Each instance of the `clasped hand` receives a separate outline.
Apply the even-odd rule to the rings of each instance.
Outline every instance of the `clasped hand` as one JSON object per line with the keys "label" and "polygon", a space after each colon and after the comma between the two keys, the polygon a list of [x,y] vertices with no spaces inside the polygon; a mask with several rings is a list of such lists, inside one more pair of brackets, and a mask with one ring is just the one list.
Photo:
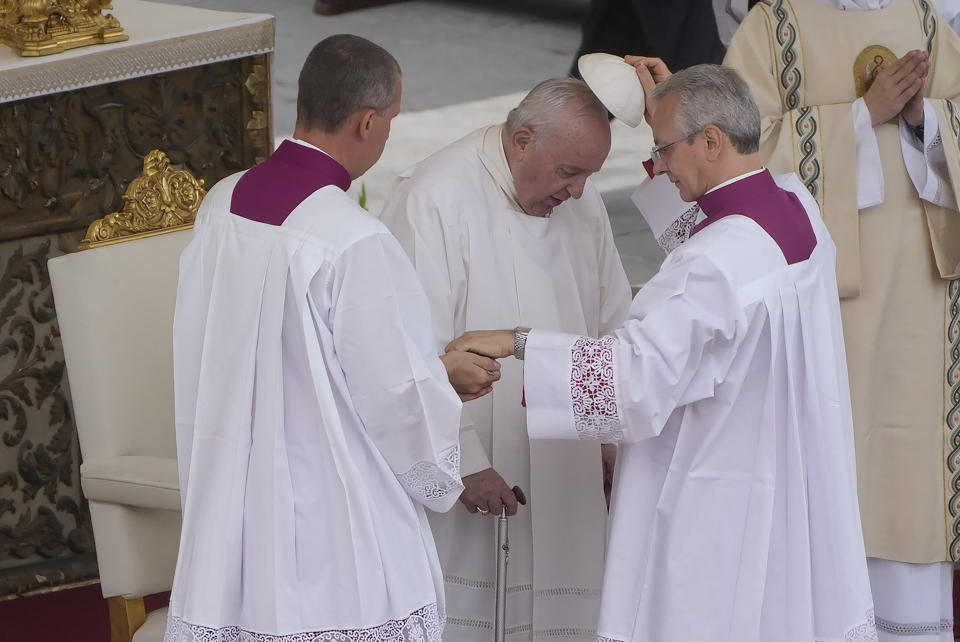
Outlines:
{"label": "clasped hand", "polygon": [[909,125],[916,127],[923,123],[923,89],[930,66],[928,54],[924,51],[912,50],[891,66],[878,72],[873,82],[864,94],[863,98],[871,116],[873,127],[883,123],[901,115]]}
{"label": "clasped hand", "polygon": [[474,353],[495,359],[504,358],[513,355],[515,335],[515,330],[490,330],[488,331],[468,331],[448,344],[446,348],[446,352],[457,351],[462,351]]}
{"label": "clasped hand", "polygon": [[466,402],[483,396],[492,391],[492,384],[500,379],[500,364],[495,360],[480,354],[459,350],[451,350],[448,345],[446,353],[440,357],[445,367],[449,381],[462,400]]}
{"label": "clasped hand", "polygon": [[484,514],[488,513],[498,515],[505,506],[507,516],[516,515],[518,503],[514,493],[501,476],[492,467],[463,477],[464,490],[460,496],[460,500],[471,514],[479,511]]}

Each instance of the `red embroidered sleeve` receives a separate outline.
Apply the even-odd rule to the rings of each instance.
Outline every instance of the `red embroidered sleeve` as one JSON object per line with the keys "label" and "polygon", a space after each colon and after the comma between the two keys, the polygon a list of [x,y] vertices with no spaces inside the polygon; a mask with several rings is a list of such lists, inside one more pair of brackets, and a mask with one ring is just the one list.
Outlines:
{"label": "red embroidered sleeve", "polygon": [[623,437],[616,398],[614,380],[613,347],[616,340],[609,336],[598,340],[580,336],[572,346],[571,396],[575,427],[581,440],[599,440],[608,443],[622,441]]}

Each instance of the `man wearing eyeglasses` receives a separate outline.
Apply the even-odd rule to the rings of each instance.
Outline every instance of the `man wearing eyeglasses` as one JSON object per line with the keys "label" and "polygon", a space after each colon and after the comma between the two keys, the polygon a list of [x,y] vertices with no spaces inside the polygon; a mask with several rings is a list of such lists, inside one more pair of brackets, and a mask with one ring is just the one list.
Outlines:
{"label": "man wearing eyeglasses", "polygon": [[816,640],[877,641],[857,501],[851,412],[835,273],[836,250],[812,198],[794,175],[772,176],[759,161],[760,114],[745,82],[734,70],[714,65],[697,65],[670,76],[659,60],[638,61],[638,71],[651,93],[655,172],[675,184],[685,201],[696,200],[705,217],[667,257],[658,273],[640,290],[622,327],[598,339],[534,328],[467,333],[447,346],[493,357],[522,359],[528,428],[532,441],[562,439],[619,443],[598,634],[603,641],[811,642]]}

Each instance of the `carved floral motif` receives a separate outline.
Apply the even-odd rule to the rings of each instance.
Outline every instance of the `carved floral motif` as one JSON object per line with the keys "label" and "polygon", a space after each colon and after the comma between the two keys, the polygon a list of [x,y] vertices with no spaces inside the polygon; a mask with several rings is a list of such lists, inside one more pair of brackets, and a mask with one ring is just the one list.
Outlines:
{"label": "carved floral motif", "polygon": [[120,212],[112,213],[90,225],[79,248],[83,249],[139,233],[173,229],[192,225],[201,202],[206,193],[202,180],[198,181],[189,172],[173,169],[166,154],[159,150],[153,150],[145,157],[143,174],[132,181],[123,198],[124,205]]}
{"label": "carved floral motif", "polygon": [[145,155],[153,149],[164,149],[173,165],[183,167],[209,186],[230,174],[250,166],[270,148],[269,128],[246,128],[252,113],[258,106],[246,84],[256,64],[266,64],[265,57],[253,57],[11,103],[0,104],[0,241],[85,228],[97,219],[122,208],[121,197],[131,180],[141,174]]}
{"label": "carved floral motif", "polygon": [[68,395],[63,387],[64,365],[46,263],[55,252],[50,237],[0,245],[0,445],[0,568],[12,566],[16,561],[93,552],[92,533],[83,500],[79,491],[79,458]]}
{"label": "carved floral motif", "polygon": [[[121,196],[141,171],[148,151],[164,149],[172,166],[183,167],[209,186],[233,172],[248,168],[270,149],[269,130],[253,112],[269,108],[262,84],[267,83],[268,58],[256,56],[0,105],[0,595],[92,577],[96,573],[89,517],[79,486],[79,454],[64,373],[64,364],[46,267],[47,259],[59,253],[56,233],[83,231],[95,220],[122,208]],[[199,195],[188,184],[172,182],[169,193],[186,204]],[[146,207],[157,195],[145,190],[133,198]]]}

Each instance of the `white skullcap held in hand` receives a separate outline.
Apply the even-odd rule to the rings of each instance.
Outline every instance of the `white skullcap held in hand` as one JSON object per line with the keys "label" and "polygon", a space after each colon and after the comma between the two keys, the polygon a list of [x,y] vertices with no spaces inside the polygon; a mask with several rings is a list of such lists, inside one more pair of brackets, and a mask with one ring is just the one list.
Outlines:
{"label": "white skullcap held in hand", "polygon": [[645,108],[644,91],[633,66],[626,63],[622,57],[604,53],[589,53],[581,56],[578,60],[578,68],[583,79],[607,109],[617,118],[631,127],[636,127],[643,121]]}

